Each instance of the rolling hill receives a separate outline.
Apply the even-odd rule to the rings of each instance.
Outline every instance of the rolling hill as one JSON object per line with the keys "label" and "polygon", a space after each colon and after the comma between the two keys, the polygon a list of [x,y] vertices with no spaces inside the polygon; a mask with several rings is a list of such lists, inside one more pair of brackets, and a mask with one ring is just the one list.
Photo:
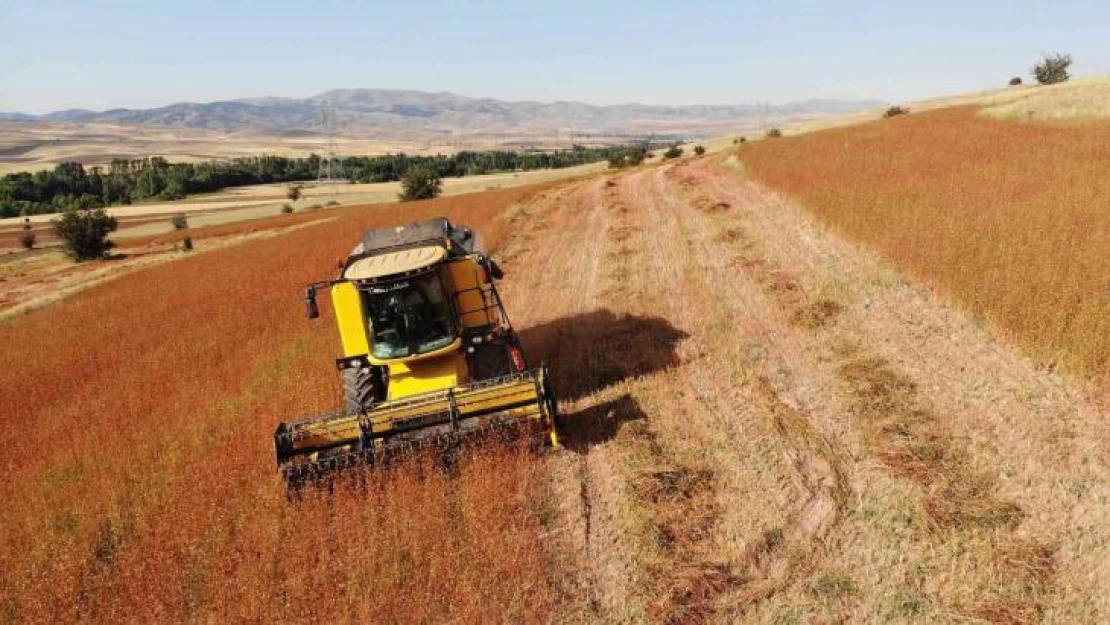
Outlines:
{"label": "rolling hill", "polygon": [[270,97],[200,103],[184,102],[151,109],[118,109],[99,111],[72,109],[44,114],[0,113],[0,121],[90,123],[103,123],[215,130],[227,132],[309,130],[320,129],[319,112],[325,106],[334,111],[339,133],[375,130],[433,130],[443,132],[523,132],[560,129],[565,131],[619,133],[656,133],[675,132],[699,134],[713,129],[766,119],[798,119],[870,108],[881,104],[874,101],[808,100],[770,106],[751,104],[671,106],[628,104],[602,106],[576,102],[503,101],[487,98],[474,98],[443,92],[377,89],[335,89],[305,99]]}

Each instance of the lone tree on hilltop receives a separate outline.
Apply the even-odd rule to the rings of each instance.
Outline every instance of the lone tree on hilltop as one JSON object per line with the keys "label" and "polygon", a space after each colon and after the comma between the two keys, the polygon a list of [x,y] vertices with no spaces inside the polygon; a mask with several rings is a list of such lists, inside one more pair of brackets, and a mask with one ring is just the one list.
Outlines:
{"label": "lone tree on hilltop", "polygon": [[414,167],[407,170],[401,181],[402,191],[399,195],[400,201],[410,201],[434,198],[440,195],[442,188],[442,183],[440,178],[433,170],[421,167]]}
{"label": "lone tree on hilltop", "polygon": [[896,105],[889,108],[883,113],[883,118],[889,118],[910,113],[909,112],[909,109],[901,106]]}
{"label": "lone tree on hilltop", "polygon": [[1071,78],[1068,70],[1072,63],[1072,58],[1070,54],[1063,54],[1057,53],[1050,55],[1045,55],[1043,61],[1034,65],[1032,69],[1032,74],[1037,81],[1042,85],[1046,85],[1062,83],[1067,81]]}
{"label": "lone tree on hilltop", "polygon": [[108,215],[103,208],[91,209],[68,208],[59,218],[52,220],[51,224],[67,253],[77,261],[91,260],[102,258],[115,244],[107,238],[109,234],[118,228],[117,219]]}
{"label": "lone tree on hilltop", "polygon": [[782,131],[778,128],[772,128],[765,132],[766,137],[771,138],[779,138],[783,136]]}
{"label": "lone tree on hilltop", "polygon": [[1018,86],[1023,84],[1023,81],[1021,77],[1014,76],[1016,77],[1012,77],[1009,81],[1009,86]]}
{"label": "lone tree on hilltop", "polygon": [[705,147],[699,144],[694,147],[694,151],[695,155],[700,156],[704,155],[706,151]]}

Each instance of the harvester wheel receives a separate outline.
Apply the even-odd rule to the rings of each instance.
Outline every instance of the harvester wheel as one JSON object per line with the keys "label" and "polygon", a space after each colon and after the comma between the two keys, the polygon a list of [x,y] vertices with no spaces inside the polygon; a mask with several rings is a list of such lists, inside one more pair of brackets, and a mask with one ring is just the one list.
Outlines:
{"label": "harvester wheel", "polygon": [[354,368],[344,370],[344,395],[347,414],[359,414],[367,411],[375,404],[384,400],[384,387],[380,373],[375,366],[368,368]]}

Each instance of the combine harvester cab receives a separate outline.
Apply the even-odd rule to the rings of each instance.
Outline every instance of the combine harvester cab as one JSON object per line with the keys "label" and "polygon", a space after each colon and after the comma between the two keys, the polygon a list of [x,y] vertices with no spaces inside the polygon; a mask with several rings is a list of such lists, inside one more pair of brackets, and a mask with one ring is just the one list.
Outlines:
{"label": "combine harvester cab", "polygon": [[318,318],[317,290],[329,287],[344,354],[336,363],[344,378],[344,410],[281,423],[274,434],[277,465],[288,487],[293,488],[340,470],[379,462],[398,450],[430,442],[452,445],[468,435],[494,431],[514,436],[536,436],[557,446],[557,410],[546,367],[529,369],[494,283],[504,276],[497,264],[480,250],[472,231],[441,218],[368,232],[346,260],[336,280],[308,285],[305,296],[308,318]]}

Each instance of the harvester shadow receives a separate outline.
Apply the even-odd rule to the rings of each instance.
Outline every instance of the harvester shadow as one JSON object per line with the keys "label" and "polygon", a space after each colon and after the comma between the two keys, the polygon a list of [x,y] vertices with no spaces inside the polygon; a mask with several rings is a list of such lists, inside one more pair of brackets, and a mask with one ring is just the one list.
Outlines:
{"label": "harvester shadow", "polygon": [[681,364],[676,352],[677,344],[690,335],[673,326],[668,320],[658,317],[644,317],[626,314],[618,315],[609,310],[602,309],[555,320],[517,331],[519,338],[532,360],[545,362],[550,366],[555,393],[561,402],[581,399],[624,380],[654,373]]}
{"label": "harvester shadow", "polygon": [[638,402],[631,395],[625,394],[615,399],[604,402],[576,412],[560,415],[559,424],[562,446],[581,455],[588,452],[591,447],[601,444],[614,438],[625,423],[645,420],[647,416],[640,407]]}

